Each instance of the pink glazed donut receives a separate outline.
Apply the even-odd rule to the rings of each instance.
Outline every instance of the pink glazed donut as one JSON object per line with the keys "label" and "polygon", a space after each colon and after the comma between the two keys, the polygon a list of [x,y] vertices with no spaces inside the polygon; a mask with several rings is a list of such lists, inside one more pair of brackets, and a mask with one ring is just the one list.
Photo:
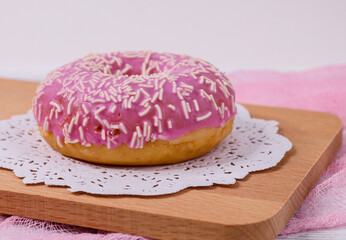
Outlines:
{"label": "pink glazed donut", "polygon": [[56,150],[67,156],[97,163],[123,165],[152,165],[176,163],[202,155],[208,152],[221,142],[231,132],[234,116],[236,112],[234,96],[234,90],[229,80],[216,68],[206,61],[188,56],[166,53],[159,53],[147,51],[133,52],[128,51],[105,54],[92,54],[67,64],[51,72],[41,83],[37,89],[33,102],[33,112],[41,133],[45,140]]}

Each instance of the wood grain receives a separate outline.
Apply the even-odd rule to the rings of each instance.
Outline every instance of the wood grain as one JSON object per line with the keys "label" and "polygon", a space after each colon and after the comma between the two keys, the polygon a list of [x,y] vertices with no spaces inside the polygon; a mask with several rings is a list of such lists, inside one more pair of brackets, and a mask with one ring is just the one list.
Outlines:
{"label": "wood grain", "polygon": [[[250,174],[244,179],[233,185],[187,189],[178,193],[164,196],[152,197],[112,196],[102,196],[79,193],[70,193],[66,188],[41,185],[26,185],[9,170],[0,169],[0,212],[4,213],[106,230],[140,235],[161,239],[272,239],[277,236],[292,216],[324,170],[341,145],[342,137],[342,121],[335,116],[325,113],[270,107],[246,105],[253,117],[276,120],[280,122],[280,133],[290,139],[293,143],[293,148],[275,168]],[[31,107],[31,102],[37,83],[13,81],[2,79],[0,83],[0,119],[8,118],[12,115],[24,113]]]}

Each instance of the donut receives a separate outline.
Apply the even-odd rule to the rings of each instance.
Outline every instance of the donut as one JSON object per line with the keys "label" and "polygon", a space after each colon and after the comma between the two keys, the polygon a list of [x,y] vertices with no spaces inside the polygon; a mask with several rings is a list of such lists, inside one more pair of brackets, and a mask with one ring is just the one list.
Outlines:
{"label": "donut", "polygon": [[94,53],[64,65],[49,73],[45,79],[39,84],[33,99],[33,115],[37,122],[41,134],[45,140],[53,149],[67,156],[95,163],[119,165],[152,165],[176,163],[200,156],[210,151],[222,141],[232,130],[233,119],[236,113],[234,89],[226,76],[211,64],[203,60],[185,55],[147,51],[127,51],[102,54]]}

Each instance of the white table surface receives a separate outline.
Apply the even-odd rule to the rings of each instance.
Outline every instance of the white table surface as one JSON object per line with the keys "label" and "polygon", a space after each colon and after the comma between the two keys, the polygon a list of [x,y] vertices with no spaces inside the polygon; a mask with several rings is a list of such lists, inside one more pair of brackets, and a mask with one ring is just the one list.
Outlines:
{"label": "white table surface", "polygon": [[[51,70],[67,62],[83,56],[91,52],[104,52],[128,50],[149,50],[188,54],[205,59],[225,71],[257,69],[272,69],[282,71],[298,71],[328,65],[346,63],[346,1],[301,0],[279,1],[275,0],[265,1],[226,1],[185,0],[165,1],[154,0],[140,1],[108,1],[74,0],[46,1],[42,0],[24,1],[15,0],[11,1],[0,0],[0,77],[40,81]],[[346,227],[328,230],[307,232],[292,235],[284,239],[346,239]]]}

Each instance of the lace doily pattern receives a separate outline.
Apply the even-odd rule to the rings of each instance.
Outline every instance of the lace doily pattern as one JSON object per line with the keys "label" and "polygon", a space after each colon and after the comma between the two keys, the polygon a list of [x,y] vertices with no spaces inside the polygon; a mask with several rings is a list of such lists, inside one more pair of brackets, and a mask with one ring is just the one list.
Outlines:
{"label": "lace doily pattern", "polygon": [[89,163],[66,157],[55,151],[45,142],[41,136],[31,111],[23,115],[14,116],[8,120],[0,121],[0,167],[12,170],[16,176],[22,178],[25,184],[33,184],[42,183],[55,186],[67,186],[71,192],[85,192],[93,194],[124,195],[158,195],[174,193],[189,187],[209,186],[215,184],[234,184],[237,179],[241,179],[251,172],[267,169],[275,166],[284,156],[287,151],[291,149],[292,145],[288,139],[278,134],[278,122],[251,118],[249,113],[242,105],[237,105],[238,113],[235,118],[232,133],[216,148],[204,156],[178,164],[144,167],[124,167],[100,165]]}

